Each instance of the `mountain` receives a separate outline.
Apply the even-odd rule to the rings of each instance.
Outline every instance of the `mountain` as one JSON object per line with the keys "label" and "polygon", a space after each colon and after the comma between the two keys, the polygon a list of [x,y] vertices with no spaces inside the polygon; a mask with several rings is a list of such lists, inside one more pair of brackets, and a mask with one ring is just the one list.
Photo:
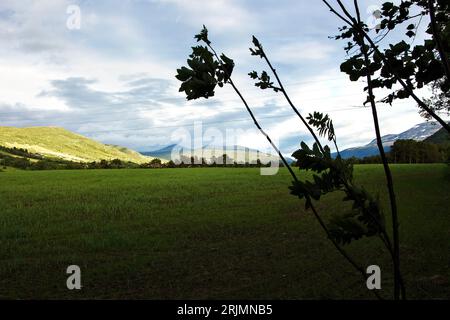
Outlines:
{"label": "mountain", "polygon": [[176,148],[177,146],[176,144],[172,144],[165,147],[151,151],[144,151],[140,152],[142,155],[149,156],[156,158],[163,159],[170,159],[171,157],[172,150]]}
{"label": "mountain", "polygon": [[450,144],[450,133],[449,133],[443,128],[442,128],[436,132],[432,135],[428,137],[423,141],[436,144]]}
{"label": "mountain", "polygon": [[[174,161],[190,161],[190,157],[197,157],[197,159],[205,158],[206,162],[211,163],[220,159],[222,159],[223,154],[227,155],[229,159],[226,161],[241,163],[250,162],[248,163],[256,162],[258,158],[264,163],[271,161],[279,161],[278,157],[268,153],[263,153],[258,150],[236,145],[234,146],[226,146],[222,147],[209,145],[194,149],[186,149],[174,144],[153,151],[141,152],[142,154],[165,159],[171,159]],[[172,153],[176,155],[172,158]]]}
{"label": "mountain", "polygon": [[145,156],[135,151],[119,146],[106,145],[95,141],[83,136],[58,127],[29,127],[25,128],[7,127],[0,127],[0,145],[10,148],[16,147],[17,148],[27,149],[29,152],[39,154],[51,158],[55,158],[79,162],[90,162],[94,161],[118,159],[138,163],[145,163],[151,161],[151,157]]}
{"label": "mountain", "polygon": [[[385,151],[388,152],[395,141],[399,140],[403,140],[410,139],[418,141],[422,141],[436,133],[438,130],[442,128],[437,122],[430,122],[432,121],[419,124],[401,133],[397,134],[389,134],[382,136],[382,140],[383,146]],[[376,138],[369,143],[363,146],[345,149],[346,150],[341,151],[341,156],[344,158],[349,158],[353,157],[360,158],[376,155],[378,154],[378,148],[376,142]]]}

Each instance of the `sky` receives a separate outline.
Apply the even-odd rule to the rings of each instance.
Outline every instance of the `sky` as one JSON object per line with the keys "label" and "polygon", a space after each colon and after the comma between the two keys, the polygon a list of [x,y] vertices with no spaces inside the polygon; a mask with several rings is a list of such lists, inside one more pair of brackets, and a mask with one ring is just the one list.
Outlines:
{"label": "sky", "polygon": [[[304,115],[314,111],[326,112],[332,117],[341,149],[366,144],[375,138],[370,108],[361,107],[365,98],[363,82],[350,82],[338,67],[346,58],[345,43],[328,38],[337,34],[341,22],[319,1],[293,0],[270,1],[228,0],[104,0],[88,1],[45,0],[33,1],[1,0],[0,5],[0,126],[55,126],[62,127],[104,143],[121,145],[140,151],[154,150],[172,143],[217,144],[221,135],[228,145],[239,145],[262,150],[270,148],[260,133],[254,130],[254,125],[235,92],[228,86],[217,88],[215,98],[189,101],[178,90],[180,83],[175,79],[176,69],[184,65],[195,41],[193,37],[205,24],[216,51],[224,53],[235,61],[234,81],[241,90],[264,128],[280,146],[283,153],[289,154],[298,148],[301,141],[312,142],[306,130],[280,94],[258,90],[247,74],[253,70],[268,70],[263,60],[250,55],[251,35],[258,36],[294,103]],[[402,100],[391,106],[379,104],[379,111],[382,134],[399,133],[423,121],[413,100]],[[371,13],[382,1],[363,0],[360,4],[364,20],[370,24],[375,20]],[[424,29],[420,27],[416,42],[424,39]],[[380,98],[385,94],[374,92]]]}

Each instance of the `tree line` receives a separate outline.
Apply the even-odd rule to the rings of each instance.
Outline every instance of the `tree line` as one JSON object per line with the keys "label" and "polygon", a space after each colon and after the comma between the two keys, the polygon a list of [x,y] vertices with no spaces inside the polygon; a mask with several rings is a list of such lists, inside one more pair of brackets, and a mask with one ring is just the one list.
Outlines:
{"label": "tree line", "polygon": [[263,164],[258,158],[256,161],[241,163],[234,161],[226,154],[220,157],[211,159],[209,162],[204,158],[199,159],[196,157],[183,157],[177,161],[163,161],[157,157],[147,163],[139,164],[133,162],[120,160],[121,159],[104,160],[89,162],[78,162],[52,158],[46,158],[41,155],[29,152],[28,150],[15,147],[11,148],[0,146],[0,168],[12,167],[24,170],[62,170],[85,169],[145,169],[168,168],[215,167],[270,167],[271,163]]}
{"label": "tree line", "polygon": [[[204,167],[267,167],[271,167],[271,162],[263,163],[259,158],[255,161],[245,162],[236,162],[226,154],[221,155],[223,156],[217,158],[213,157],[209,162],[204,158],[198,158],[197,156],[187,157],[183,156],[180,160],[174,161],[170,160],[167,162],[162,162],[162,160],[158,158],[152,159],[149,163],[145,163],[140,165],[141,168],[181,168]],[[279,162],[279,167],[283,166],[283,163]]]}
{"label": "tree line", "polygon": [[[28,150],[14,147],[8,148],[0,145],[0,168],[12,167],[25,170],[50,170],[93,169],[133,169],[182,168],[205,167],[270,167],[271,163],[262,163],[260,159],[253,161],[243,163],[234,161],[226,153],[220,157],[215,157],[208,161],[204,158],[199,158],[196,156],[189,157],[183,156],[180,160],[174,161],[170,160],[165,162],[158,158],[153,159],[147,163],[139,164],[132,162],[118,159],[87,162],[77,162],[59,159],[45,158],[39,154],[29,152]],[[423,141],[407,140],[396,140],[389,151],[391,152],[386,153],[387,158],[390,163],[407,163],[411,164],[420,163],[450,163],[450,143],[446,144],[436,144]],[[383,162],[379,154],[378,155],[361,158],[352,157],[347,160],[350,164],[379,164]],[[280,161],[279,166],[283,168],[284,164]]]}
{"label": "tree line", "polygon": [[[424,163],[450,163],[450,144],[437,144],[424,141],[417,141],[409,139],[407,140],[399,140],[395,141],[390,150],[386,155],[389,163],[403,163],[407,164]],[[362,158],[353,157],[348,160],[355,164],[377,164],[382,163],[380,155],[375,155]]]}

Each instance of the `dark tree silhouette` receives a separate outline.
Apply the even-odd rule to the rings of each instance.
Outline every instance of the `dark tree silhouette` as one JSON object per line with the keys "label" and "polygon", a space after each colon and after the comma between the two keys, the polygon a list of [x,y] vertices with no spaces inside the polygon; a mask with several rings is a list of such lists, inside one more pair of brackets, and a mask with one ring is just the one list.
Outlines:
{"label": "dark tree silhouette", "polygon": [[[351,163],[344,160],[338,155],[335,159],[331,156],[330,147],[322,145],[313,128],[317,130],[320,135],[324,136],[337,147],[336,137],[331,119],[326,115],[316,112],[304,118],[291,101],[262,47],[261,43],[253,36],[253,43],[255,47],[250,49],[253,55],[264,58],[278,82],[277,87],[270,80],[268,73],[264,71],[260,74],[254,71],[248,75],[257,81],[255,85],[263,89],[270,89],[282,93],[293,110],[308,129],[315,141],[312,150],[302,141],[301,148],[292,155],[297,159],[297,166],[302,170],[310,170],[314,172],[312,181],[307,180],[303,181],[299,180],[277,147],[260,126],[247,102],[230,77],[234,68],[234,61],[223,54],[219,57],[208,38],[208,30],[204,27],[202,31],[194,37],[199,41],[205,42],[206,46],[197,46],[192,48],[192,53],[187,61],[189,68],[183,67],[177,70],[177,79],[181,81],[180,91],[184,91],[188,100],[202,98],[208,98],[214,96],[216,86],[222,87],[226,84],[230,84],[240,98],[257,127],[278,153],[283,164],[288,170],[293,180],[290,188],[293,195],[305,200],[305,208],[311,210],[330,240],[341,255],[367,280],[365,271],[341,246],[364,237],[378,236],[391,254],[394,260],[394,248],[386,231],[383,213],[376,197],[372,197],[365,189],[354,184]],[[314,201],[320,200],[321,196],[337,190],[342,190],[345,194],[343,201],[352,201],[352,213],[334,217],[331,222],[327,225],[315,208]],[[376,291],[372,291],[376,296],[380,298]]]}
{"label": "dark tree silhouette", "polygon": [[[335,39],[351,40],[345,48],[350,55],[355,47],[360,49],[341,65],[341,70],[349,75],[351,81],[356,81],[361,77],[365,77],[368,69],[372,77],[371,85],[373,89],[380,88],[393,89],[394,85],[399,84],[402,89],[395,90],[380,101],[391,103],[396,99],[403,99],[411,97],[421,109],[421,113],[437,120],[450,133],[450,125],[435,112],[445,110],[447,106],[434,105],[425,99],[419,98],[415,91],[427,85],[435,84],[444,95],[448,96],[450,88],[449,69],[449,58],[450,20],[448,12],[450,12],[450,5],[448,1],[418,0],[403,1],[397,6],[390,2],[385,2],[382,7],[381,14],[382,21],[376,31],[380,34],[377,38],[373,38],[367,25],[363,23],[358,23],[357,17],[353,16],[341,0],[336,1],[342,12],[330,5],[330,1],[322,0],[329,9],[346,24],[340,28],[341,33]],[[390,44],[386,49],[382,49],[380,43],[391,31],[414,18],[419,18],[426,15],[430,15],[430,23],[426,31],[432,39],[425,39],[424,44],[412,46],[404,40],[394,44]],[[363,37],[367,44],[365,44],[369,63],[367,67],[358,42],[358,37]],[[406,37],[415,37],[415,32],[421,20],[416,25],[411,23],[407,26]],[[412,8],[420,10],[418,14],[411,14]],[[354,0],[354,7],[358,7],[358,1]],[[369,99],[365,102],[370,103]]]}

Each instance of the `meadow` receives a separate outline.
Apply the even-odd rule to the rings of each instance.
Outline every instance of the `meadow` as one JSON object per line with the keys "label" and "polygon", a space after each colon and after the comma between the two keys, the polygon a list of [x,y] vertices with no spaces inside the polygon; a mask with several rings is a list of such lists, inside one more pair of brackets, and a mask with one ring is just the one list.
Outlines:
{"label": "meadow", "polygon": [[[0,174],[0,298],[17,299],[84,299],[88,298],[109,299],[123,298],[128,299],[374,299],[361,278],[335,250],[310,212],[304,211],[304,202],[289,194],[289,174],[282,169],[277,176],[261,176],[257,168],[194,168],[190,169],[153,169],[34,171],[8,170]],[[450,299],[450,177],[448,165],[392,165],[400,213],[402,269],[406,282],[408,299]],[[382,271],[382,289],[380,294],[386,298],[392,298],[391,266],[386,252],[378,238],[367,238],[351,244],[348,249],[362,265],[378,264]],[[355,179],[370,191],[378,192],[387,209],[386,190],[382,167],[378,165],[355,165]],[[342,194],[338,192],[324,198],[317,207],[326,220],[334,214],[348,210],[348,204],[341,202]],[[70,291],[66,287],[66,267],[72,264],[80,265],[83,289]]]}

